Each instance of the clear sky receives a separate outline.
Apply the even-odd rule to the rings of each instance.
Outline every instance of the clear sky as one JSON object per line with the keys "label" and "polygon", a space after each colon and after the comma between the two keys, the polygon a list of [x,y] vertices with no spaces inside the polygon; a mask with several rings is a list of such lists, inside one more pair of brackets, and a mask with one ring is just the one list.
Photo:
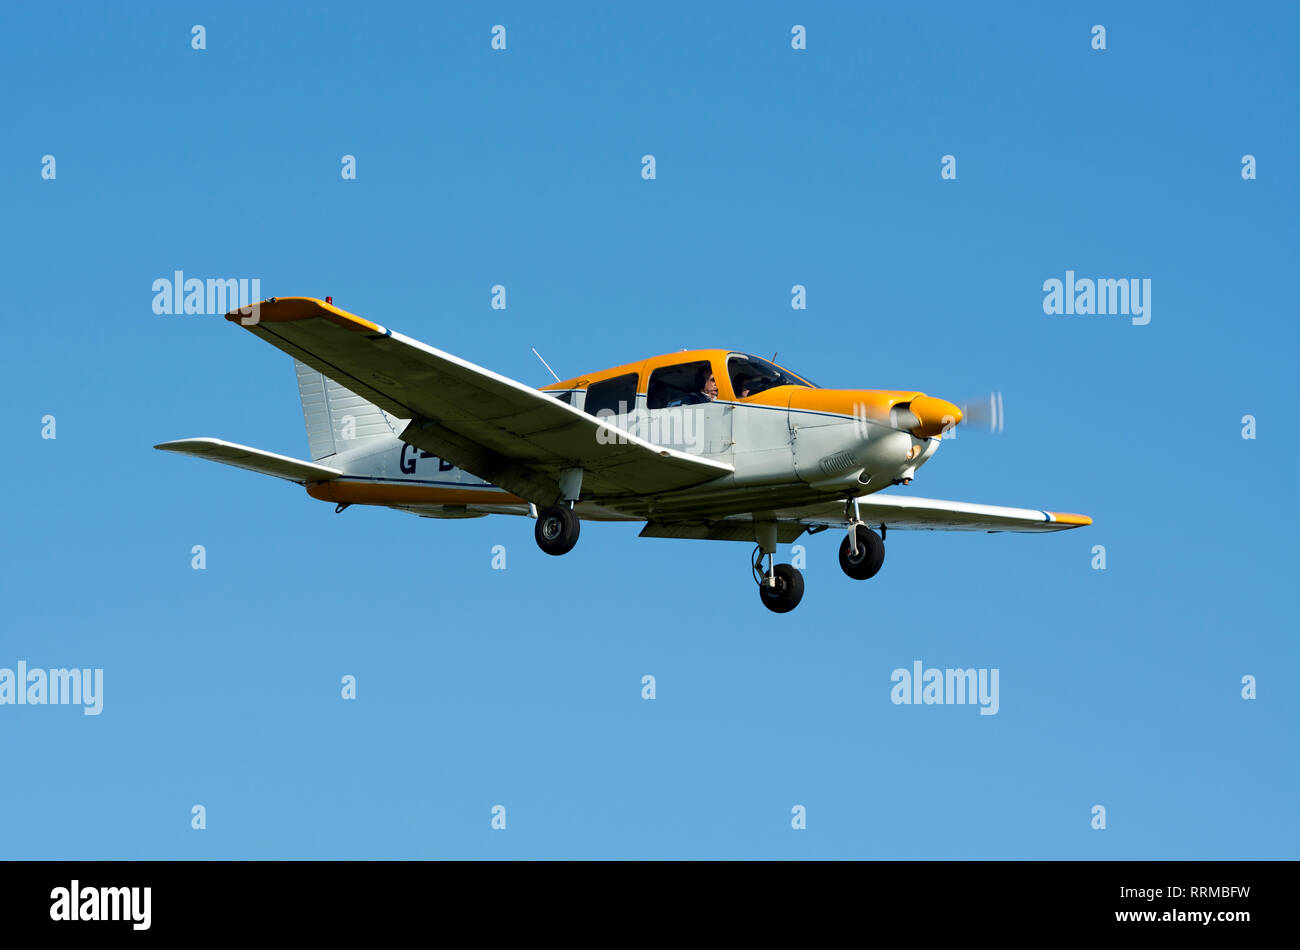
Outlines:
{"label": "clear sky", "polygon": [[[0,25],[4,314],[2,666],[103,668],[103,711],[0,704],[0,857],[535,857],[1230,858],[1300,856],[1296,618],[1297,14],[1293,4],[873,4],[649,4],[6,4]],[[837,531],[805,539],[807,594],[793,614],[772,615],[757,601],[746,544],[636,539],[636,526],[589,524],[567,557],[542,555],[526,518],[441,522],[356,506],[340,516],[288,483],[152,450],[157,441],[211,435],[302,458],[308,452],[290,359],[216,316],[156,316],[151,283],[181,269],[187,276],[260,278],[264,295],[332,296],[341,307],[535,386],[550,381],[530,345],[566,377],[681,348],[720,346],[769,355],[826,387],[913,388],[951,399],[1002,390],[1005,433],[961,433],[900,493],[1091,514],[1095,526],[1054,536],[891,532],[879,576],[851,582],[836,564]],[[928,666],[998,669],[1000,710],[891,703],[892,670]],[[1152,320],[1044,314],[1044,281],[1077,277],[1150,279]],[[807,286],[807,310],[791,310],[792,285]],[[507,287],[507,310],[490,308],[492,285]],[[357,699],[340,698],[342,676],[356,676]],[[807,49],[791,49],[793,25],[806,26]]]}

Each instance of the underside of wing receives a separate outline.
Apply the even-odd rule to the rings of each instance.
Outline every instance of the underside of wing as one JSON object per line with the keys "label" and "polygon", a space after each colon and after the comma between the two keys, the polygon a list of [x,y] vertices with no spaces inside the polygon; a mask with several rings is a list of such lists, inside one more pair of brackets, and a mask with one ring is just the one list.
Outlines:
{"label": "underside of wing", "polygon": [[596,500],[645,495],[699,485],[733,473],[733,466],[651,444],[535,389],[438,350],[313,298],[271,298],[257,305],[252,315],[234,311],[226,317],[400,419],[411,420],[399,437],[479,477],[538,504],[550,504],[558,499],[560,474],[574,467],[583,469],[582,497]]}
{"label": "underside of wing", "polygon": [[[1093,520],[1088,516],[1035,509],[1017,508],[876,493],[858,499],[859,516],[869,525],[883,524],[890,530],[918,530],[1012,532],[1038,533],[1059,531],[1090,525]],[[782,518],[791,518],[809,526],[841,526],[844,522],[844,503],[832,502],[780,513]]]}
{"label": "underside of wing", "polygon": [[[644,538],[668,538],[698,540],[717,540],[746,542],[752,544],[756,542],[756,530],[752,516],[747,515],[711,520],[660,522],[652,521],[647,523],[638,536]],[[794,521],[777,521],[776,526],[776,539],[778,543],[792,543],[805,531],[807,526]]]}
{"label": "underside of wing", "polygon": [[[859,498],[858,515],[870,526],[884,525],[889,530],[917,530],[1046,533],[1090,525],[1093,520],[1084,515],[890,495],[876,493]],[[676,520],[666,522],[650,521],[640,533],[640,537],[739,541],[755,543],[755,516],[747,513],[723,516],[715,519]],[[778,543],[794,542],[805,530],[815,531],[825,527],[842,527],[845,523],[845,506],[843,501],[824,502],[793,508],[781,508],[765,512],[766,517],[776,522]]]}

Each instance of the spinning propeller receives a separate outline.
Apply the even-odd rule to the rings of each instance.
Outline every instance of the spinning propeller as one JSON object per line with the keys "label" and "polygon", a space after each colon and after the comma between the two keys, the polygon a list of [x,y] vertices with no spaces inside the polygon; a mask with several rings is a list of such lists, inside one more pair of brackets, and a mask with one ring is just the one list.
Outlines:
{"label": "spinning propeller", "polygon": [[[1000,391],[993,391],[969,399],[959,404],[962,414],[961,427],[994,434],[1001,434],[1004,429],[1003,396]],[[954,437],[956,427],[952,426],[944,433],[948,437]]]}

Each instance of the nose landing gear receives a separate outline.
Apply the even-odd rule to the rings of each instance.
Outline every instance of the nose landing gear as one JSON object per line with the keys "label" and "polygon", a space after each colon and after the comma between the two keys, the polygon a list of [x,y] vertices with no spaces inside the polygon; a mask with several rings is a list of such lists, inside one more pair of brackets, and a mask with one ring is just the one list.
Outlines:
{"label": "nose landing gear", "polygon": [[[839,563],[845,574],[854,580],[864,580],[875,576],[883,564],[885,553],[883,538],[861,521],[857,498],[855,498],[846,501],[845,514],[847,533],[839,548]],[[886,529],[882,523],[882,532]]]}
{"label": "nose landing gear", "polygon": [[877,533],[862,523],[850,527],[850,533],[841,543],[839,550],[839,560],[841,568],[847,576],[856,580],[864,580],[875,576],[883,564],[885,553],[883,540]]}

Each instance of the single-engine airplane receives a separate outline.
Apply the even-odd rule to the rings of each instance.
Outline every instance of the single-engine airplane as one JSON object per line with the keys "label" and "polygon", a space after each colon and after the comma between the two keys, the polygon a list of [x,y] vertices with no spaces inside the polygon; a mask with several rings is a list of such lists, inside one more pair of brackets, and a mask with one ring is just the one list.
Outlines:
{"label": "single-engine airplane", "polygon": [[790,564],[774,564],[777,545],[835,526],[846,532],[839,549],[840,566],[851,579],[870,579],[882,568],[888,529],[1049,532],[1092,524],[1088,516],[919,498],[880,492],[890,485],[907,484],[938,449],[943,434],[963,419],[958,405],[917,391],[826,390],[766,359],[721,348],[670,353],[533,389],[311,297],[272,298],[226,316],[294,358],[312,460],[308,462],[209,437],[166,442],[154,448],[203,458],[302,484],[311,497],[336,504],[336,512],[354,504],[391,507],[431,518],[466,518],[500,513],[534,517],[536,543],[547,554],[563,555],[575,547],[582,521],[644,521],[640,537],[756,541],[752,565],[762,604],[780,614],[796,608],[804,592],[803,574]]}

